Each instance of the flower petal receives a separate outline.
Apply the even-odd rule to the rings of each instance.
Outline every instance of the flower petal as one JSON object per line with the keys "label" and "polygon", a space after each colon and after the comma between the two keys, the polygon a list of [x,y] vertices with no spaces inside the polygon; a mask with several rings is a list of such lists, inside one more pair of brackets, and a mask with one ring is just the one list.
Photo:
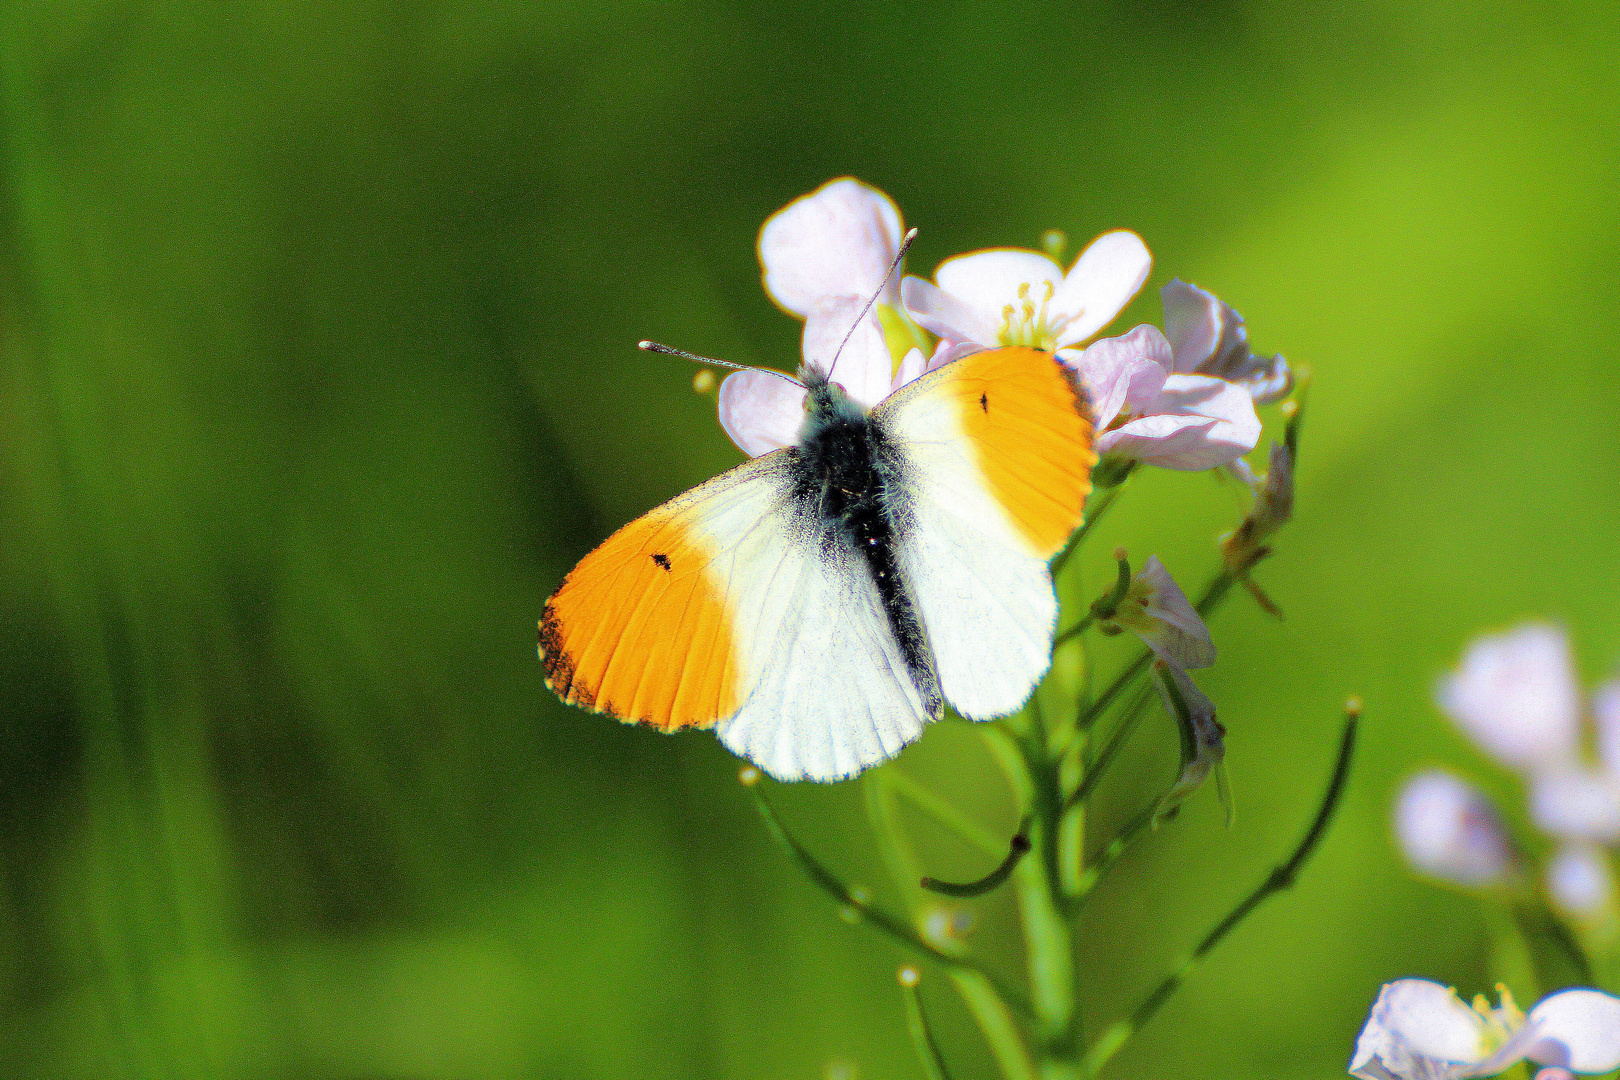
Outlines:
{"label": "flower petal", "polygon": [[1610,774],[1620,783],[1620,680],[1614,680],[1593,691],[1592,708],[1596,724],[1597,746],[1600,757]]}
{"label": "flower petal", "polygon": [[718,396],[719,418],[723,428],[735,444],[752,458],[796,443],[805,413],[805,390],[784,379],[759,370],[735,371],[722,382]]}
{"label": "flower petal", "polygon": [[974,341],[953,341],[941,338],[927,364],[927,371],[932,371],[958,359],[985,350],[984,346]]}
{"label": "flower petal", "polygon": [[920,348],[913,348],[906,353],[894,376],[891,392],[898,389],[919,377],[929,369],[927,359]]}
{"label": "flower petal", "polygon": [[1620,786],[1608,774],[1574,763],[1555,768],[1538,770],[1532,778],[1530,797],[1530,814],[1536,824],[1551,835],[1565,839],[1613,842],[1620,839]]}
{"label": "flower petal", "polygon": [[1139,633],[1145,643],[1170,664],[1183,668],[1199,668],[1211,666],[1216,661],[1216,653],[1207,626],[1156,555],[1149,557],[1136,576],[1148,586],[1149,590],[1144,612],[1161,627],[1151,634]]}
{"label": "flower petal", "polygon": [[1514,862],[1498,812],[1484,794],[1469,784],[1442,770],[1429,770],[1410,778],[1395,802],[1394,829],[1401,850],[1414,869],[1429,876],[1470,888],[1506,882]]}
{"label": "flower petal", "polygon": [[1023,303],[1018,294],[1021,285],[1029,285],[1029,300],[1039,306],[1043,298],[1045,284],[1050,283],[1055,293],[1065,278],[1061,268],[1046,255],[1029,250],[1006,248],[985,250],[946,259],[936,270],[935,279],[938,287],[977,313],[981,323],[991,330],[992,337],[977,339],[986,345],[996,344],[1006,306]]}
{"label": "flower petal", "polygon": [[1461,1001],[1449,987],[1424,979],[1403,979],[1383,986],[1361,1033],[1348,1071],[1364,1080],[1451,1080],[1480,1074],[1474,1071],[1484,1057],[1485,1027],[1482,1017]]}
{"label": "flower petal", "polygon": [[1097,443],[1098,453],[1113,452],[1157,466],[1181,470],[1199,470],[1221,466],[1254,449],[1260,433],[1260,423],[1248,395],[1230,383],[1203,376],[1169,375],[1157,403],[1150,407],[1151,412],[1101,436]]}
{"label": "flower petal", "polygon": [[890,393],[893,383],[893,361],[880,322],[869,312],[857,325],[855,321],[866,303],[866,298],[849,295],[824,298],[811,308],[803,328],[802,349],[805,364],[823,373],[843,387],[852,400],[869,410]]}
{"label": "flower petal", "polygon": [[1580,719],[1577,688],[1566,636],[1561,629],[1545,623],[1529,623],[1506,632],[1477,639],[1465,655],[1458,673],[1442,679],[1436,690],[1438,703],[1480,746],[1504,763],[1518,768],[1541,769],[1568,767],[1576,758]]}
{"label": "flower petal", "polygon": [[1594,989],[1570,989],[1546,997],[1531,1010],[1525,1025],[1536,1033],[1535,1041],[1524,1054],[1539,1064],[1563,1067],[1578,1073],[1604,1073],[1620,1067],[1620,998]]}
{"label": "flower petal", "polygon": [[898,291],[893,277],[885,277],[897,251],[902,234],[900,214],[892,201],[880,191],[851,177],[833,180],[789,204],[766,221],[759,234],[758,249],[766,292],[784,309],[801,317],[807,316],[818,301],[832,295],[859,295],[864,302],[882,287],[878,302],[894,304]]}
{"label": "flower petal", "polygon": [[1223,306],[1211,293],[1176,278],[1161,288],[1161,296],[1164,312],[1165,335],[1174,350],[1176,373],[1190,373],[1213,355],[1220,339],[1223,325],[1221,310]]}
{"label": "flower petal", "polygon": [[1207,291],[1176,279],[1160,290],[1165,312],[1166,335],[1175,347],[1175,371],[1194,372],[1222,378],[1241,385],[1258,404],[1273,401],[1287,393],[1292,385],[1292,375],[1283,356],[1257,357],[1250,348],[1243,318],[1235,310]]}
{"label": "flower petal", "polygon": [[1105,430],[1121,412],[1138,413],[1159,398],[1173,358],[1167,341],[1157,328],[1143,324],[1120,336],[1100,339],[1078,352],[1070,350],[1059,354],[1061,360],[1078,373],[1088,392],[1097,430]]}
{"label": "flower petal", "polygon": [[920,326],[944,340],[974,344],[981,347],[995,345],[1001,321],[1000,308],[992,317],[924,280],[908,276],[902,281],[901,294],[905,309]]}
{"label": "flower petal", "polygon": [[1057,338],[1059,347],[1075,344],[1088,339],[1109,324],[1138,292],[1151,270],[1151,255],[1141,238],[1127,229],[1104,234],[1087,247],[1064,278],[1053,299],[1052,312],[1072,317]]}

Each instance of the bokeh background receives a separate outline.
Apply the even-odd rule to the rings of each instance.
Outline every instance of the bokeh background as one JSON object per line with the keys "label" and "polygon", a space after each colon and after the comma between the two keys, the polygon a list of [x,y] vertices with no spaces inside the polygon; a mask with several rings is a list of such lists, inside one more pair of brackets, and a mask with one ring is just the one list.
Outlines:
{"label": "bokeh background", "polygon": [[[739,460],[683,365],[634,352],[643,336],[749,363],[793,364],[798,330],[760,291],[752,241],[767,214],[833,176],[852,173],[888,191],[920,229],[913,271],[970,248],[1133,227],[1156,252],[1154,278],[1120,325],[1159,317],[1156,287],[1176,275],[1210,287],[1246,314],[1256,345],[1314,369],[1296,520],[1260,576],[1288,617],[1275,623],[1239,595],[1214,623],[1222,662],[1202,680],[1229,726],[1236,827],[1207,794],[1127,858],[1086,915],[1084,1011],[1092,1031],[1129,1008],[1291,845],[1319,797],[1345,695],[1366,697],[1365,746],[1341,818],[1300,885],[1247,922],[1111,1067],[1117,1077],[1337,1077],[1380,981],[1414,973],[1484,990],[1484,922],[1470,898],[1412,880],[1387,839],[1391,792],[1418,765],[1453,762],[1518,810],[1523,796],[1437,716],[1430,686],[1477,630],[1542,613],[1571,626],[1589,683],[1620,662],[1620,421],[1613,392],[1620,295],[1620,21],[1608,3],[853,3],[151,2],[9,0],[0,13],[0,500],[0,1073],[8,1077],[377,1080],[559,1077],[916,1078],[890,944],[841,921],[770,843],[712,736],[661,736],[562,708],[543,687],[533,636],[540,604],[572,562],[621,522]],[[1090,547],[1094,581],[1118,542],[1198,582],[1243,502],[1207,476],[1141,475]],[[826,859],[894,903],[854,783],[777,791],[785,816]],[[1003,831],[1015,821],[999,776],[971,730],[941,725],[900,759],[901,767]],[[1103,797],[1102,821],[1117,820],[1173,767],[1174,736],[1162,721],[1145,726]],[[988,1075],[989,1061],[946,981],[925,970],[923,991],[961,1076]],[[942,876],[982,873],[983,858],[919,831]],[[978,901],[979,938],[1005,962],[1006,899]]]}

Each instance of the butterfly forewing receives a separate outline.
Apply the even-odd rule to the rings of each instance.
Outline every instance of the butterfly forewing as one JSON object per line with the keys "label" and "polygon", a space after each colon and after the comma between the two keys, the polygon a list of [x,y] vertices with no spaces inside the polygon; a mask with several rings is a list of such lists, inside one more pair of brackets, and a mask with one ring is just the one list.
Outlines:
{"label": "butterfly forewing", "polygon": [[909,676],[902,650],[890,629],[877,588],[854,550],[840,544],[793,493],[792,449],[755,459],[692,490],[624,527],[581,561],[545,607],[539,641],[549,683],[565,700],[627,720],[669,729],[715,725],[724,744],[780,779],[838,779],[898,753],[937,712]]}
{"label": "butterfly forewing", "polygon": [[1094,455],[1087,407],[1053,355],[1032,349],[1008,348],[976,354],[954,362],[903,388],[873,411],[902,457],[896,510],[904,519],[898,538],[899,561],[936,662],[944,696],[960,714],[974,719],[1005,715],[1020,707],[1048,668],[1057,604],[1047,564],[1081,520]]}

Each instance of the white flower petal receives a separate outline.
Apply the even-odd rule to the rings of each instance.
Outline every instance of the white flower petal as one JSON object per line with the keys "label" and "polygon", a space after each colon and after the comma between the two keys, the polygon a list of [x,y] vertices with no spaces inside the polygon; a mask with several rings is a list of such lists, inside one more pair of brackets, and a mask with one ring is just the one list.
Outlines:
{"label": "white flower petal", "polygon": [[1158,400],[1172,361],[1169,345],[1157,328],[1144,324],[1122,336],[1100,339],[1079,352],[1069,351],[1059,354],[1061,360],[1078,373],[1089,394],[1095,426],[1105,430],[1121,412],[1136,413]]}
{"label": "white flower petal", "polygon": [[928,362],[921,349],[913,348],[906,353],[894,376],[891,392],[898,389],[919,377],[928,370]]}
{"label": "white flower petal", "polygon": [[752,457],[796,444],[805,413],[805,390],[783,379],[760,370],[735,371],[722,382],[718,397],[719,419],[727,434],[739,448]]}
{"label": "white flower petal", "polygon": [[1155,554],[1148,558],[1136,576],[1149,586],[1149,595],[1144,608],[1146,614],[1164,629],[1151,635],[1144,633],[1138,634],[1160,656],[1173,665],[1183,668],[1199,668],[1211,666],[1216,661],[1216,650],[1204,621]]}
{"label": "white flower petal", "polygon": [[843,387],[851,400],[869,409],[886,397],[893,384],[893,361],[881,325],[875,316],[869,312],[856,326],[855,321],[866,303],[866,298],[851,295],[825,298],[812,308],[805,322],[802,337],[802,350],[805,364],[818,370]]}
{"label": "white flower petal", "polygon": [[973,341],[953,341],[941,338],[927,364],[927,371],[932,371],[958,359],[985,350],[985,346]]}
{"label": "white flower petal", "polygon": [[1048,257],[1037,252],[1020,249],[991,249],[946,259],[937,269],[935,279],[938,287],[977,313],[981,323],[991,329],[991,337],[976,339],[989,346],[997,343],[996,336],[1004,321],[1003,314],[1007,305],[1021,305],[1024,300],[1017,295],[1021,286],[1027,284],[1029,288],[1028,300],[1038,307],[1043,302],[1046,284],[1050,283],[1055,293],[1064,278],[1061,268]]}
{"label": "white flower petal", "polygon": [[1449,987],[1424,979],[1403,979],[1383,986],[1361,1033],[1348,1071],[1364,1080],[1451,1080],[1484,1074],[1475,1071],[1484,1057],[1485,1025],[1480,1015],[1463,1003]]}
{"label": "white flower petal", "polygon": [[894,304],[898,289],[893,278],[884,279],[902,237],[900,214],[892,201],[881,191],[848,177],[833,180],[786,206],[766,221],[759,234],[758,249],[766,292],[784,309],[804,318],[819,301],[827,296],[853,294],[867,300],[882,286],[879,302]]}
{"label": "white flower petal", "polygon": [[1176,279],[1160,290],[1165,312],[1166,335],[1175,347],[1175,371],[1194,372],[1222,378],[1242,386],[1258,404],[1275,401],[1292,387],[1292,375],[1283,356],[1259,357],[1251,351],[1243,318],[1236,311],[1209,292]]}
{"label": "white flower petal", "polygon": [[1248,394],[1231,384],[1205,376],[1169,375],[1159,397],[1146,414],[1098,438],[1098,453],[1113,452],[1161,467],[1183,470],[1199,470],[1222,466],[1254,449],[1260,433],[1260,423]]}
{"label": "white flower petal", "polygon": [[1593,918],[1608,910],[1612,901],[1614,886],[1612,868],[1605,853],[1588,843],[1565,844],[1548,864],[1546,871],[1547,889],[1554,903],[1561,911],[1578,918]]}
{"label": "white flower petal", "polygon": [[1161,287],[1161,296],[1164,312],[1165,336],[1173,348],[1175,359],[1175,372],[1190,373],[1214,354],[1222,332],[1222,305],[1213,295],[1178,278]]}
{"label": "white flower petal", "polygon": [[1532,778],[1530,796],[1530,814],[1536,824],[1551,835],[1566,839],[1611,842],[1620,840],[1620,783],[1606,773],[1576,763],[1537,771]]}
{"label": "white flower petal", "polygon": [[1565,766],[1575,761],[1579,731],[1578,692],[1566,637],[1562,629],[1543,623],[1529,623],[1503,633],[1481,637],[1470,647],[1457,674],[1442,679],[1437,689],[1438,704],[1489,753],[1510,766],[1537,770]]}
{"label": "white flower petal", "polygon": [[1531,1010],[1525,1027],[1535,1032],[1535,1041],[1524,1053],[1538,1064],[1563,1067],[1578,1073],[1592,1074],[1608,1072],[1620,1066],[1620,998],[1594,989],[1570,989],[1546,997]]}
{"label": "white flower petal", "polygon": [[1614,680],[1600,687],[1592,695],[1592,709],[1596,724],[1596,741],[1599,755],[1608,772],[1620,782],[1620,680]]}
{"label": "white flower petal", "polygon": [[933,284],[916,277],[905,277],[901,287],[902,299],[906,309],[916,323],[943,340],[989,346],[998,344],[997,333],[1002,321],[999,307],[993,314],[982,311],[947,293]]}
{"label": "white flower petal", "polygon": [[1052,303],[1053,313],[1072,317],[1058,337],[1059,348],[1086,340],[1108,325],[1138,292],[1151,270],[1152,258],[1141,238],[1129,230],[1118,230],[1099,237],[1081,254],[1060,285]]}
{"label": "white flower petal", "polygon": [[1408,781],[1395,802],[1394,823],[1397,840],[1408,862],[1420,872],[1439,879],[1470,887],[1499,884],[1507,880],[1513,861],[1503,826],[1493,806],[1481,792],[1453,775],[1438,769],[1418,774]]}

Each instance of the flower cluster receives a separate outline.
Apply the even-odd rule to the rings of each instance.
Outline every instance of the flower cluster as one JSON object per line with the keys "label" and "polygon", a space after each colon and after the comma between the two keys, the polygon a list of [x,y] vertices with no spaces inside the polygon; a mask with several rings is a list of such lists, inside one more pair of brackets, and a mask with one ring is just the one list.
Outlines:
{"label": "flower cluster", "polygon": [[[1230,465],[1255,448],[1262,428],[1254,407],[1286,394],[1293,380],[1283,357],[1258,358],[1250,350],[1242,317],[1210,293],[1176,279],[1163,288],[1165,330],[1143,324],[1120,336],[1093,340],[1132,299],[1148,277],[1152,258],[1139,236],[1123,230],[1106,233],[1086,247],[1066,273],[1047,253],[1010,248],[986,250],[946,259],[931,281],[888,275],[904,234],[900,212],[885,194],[854,179],[843,177],[793,202],[765,222],[758,243],[765,290],[779,306],[803,321],[803,363],[827,374],[836,355],[836,378],[852,399],[867,407],[929,370],[979,350],[1020,344],[1052,352],[1079,375],[1090,396],[1104,476],[1117,475],[1120,462],[1141,462],[1172,469],[1198,470]],[[794,443],[803,417],[803,390],[763,372],[746,371],[730,375],[720,387],[720,421],[737,446],[754,456]],[[877,302],[857,326],[856,317],[874,294]]]}
{"label": "flower cluster", "polygon": [[[1471,783],[1443,769],[1427,769],[1409,779],[1395,802],[1393,828],[1407,862],[1422,873],[1519,912],[1550,906],[1545,919],[1568,920],[1575,932],[1566,940],[1580,967],[1589,968],[1613,945],[1616,926],[1613,874],[1607,847],[1620,842],[1620,680],[1612,681],[1583,701],[1565,632],[1547,623],[1533,622],[1474,641],[1457,671],[1442,678],[1435,693],[1440,706],[1483,751],[1522,776],[1530,791],[1530,817],[1555,845],[1536,886],[1527,850],[1513,840],[1492,801]],[[1417,978],[1385,985],[1361,1035],[1350,1071],[1367,1080],[1495,1076],[1526,1059],[1544,1066],[1539,1080],[1564,1080],[1574,1073],[1603,1073],[1620,1066],[1620,998],[1592,989],[1567,990],[1548,996],[1526,1015],[1517,1009],[1505,988],[1497,1009],[1479,999],[1471,1009],[1446,987]],[[1595,762],[1582,749],[1590,740],[1598,749]]]}
{"label": "flower cluster", "polygon": [[[1613,875],[1606,849],[1620,843],[1620,678],[1604,685],[1583,701],[1576,678],[1567,637],[1559,627],[1534,621],[1475,641],[1457,671],[1441,680],[1436,693],[1442,709],[1489,755],[1520,774],[1529,788],[1530,817],[1559,847],[1544,869],[1544,885],[1555,906],[1568,917],[1594,927],[1614,920]],[[1425,874],[1464,886],[1511,885],[1525,861],[1508,839],[1500,817],[1485,796],[1463,780],[1437,770],[1413,777],[1397,803],[1396,830],[1409,861]],[[1589,759],[1582,747],[1589,741],[1596,747],[1596,760]]]}

